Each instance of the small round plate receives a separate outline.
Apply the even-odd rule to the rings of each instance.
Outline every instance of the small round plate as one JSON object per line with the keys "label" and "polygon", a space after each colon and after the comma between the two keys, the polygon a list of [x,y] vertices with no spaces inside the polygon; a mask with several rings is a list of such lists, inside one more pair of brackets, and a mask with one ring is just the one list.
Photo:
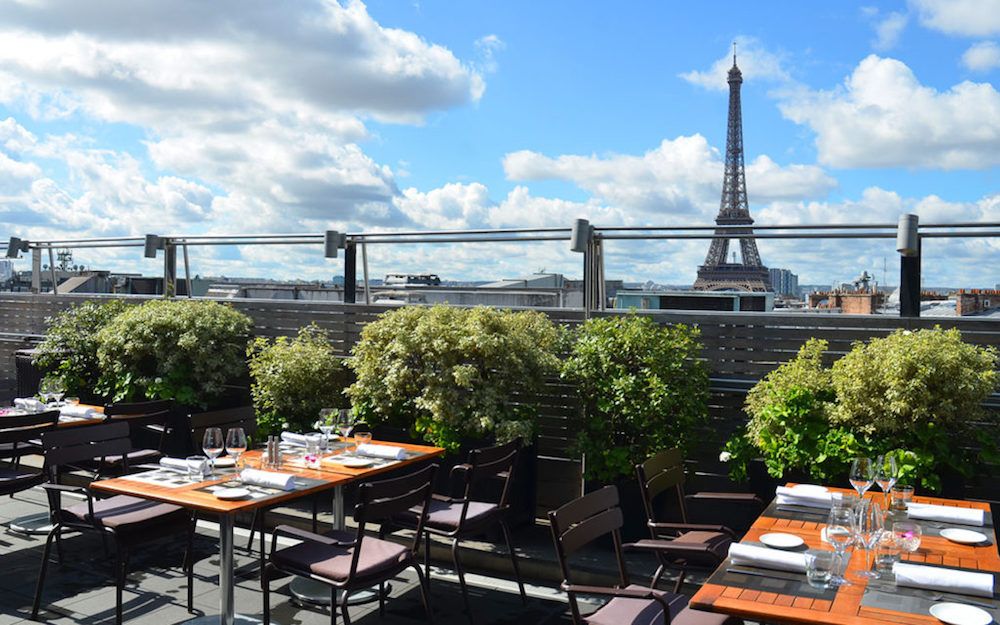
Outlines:
{"label": "small round plate", "polygon": [[769,547],[781,549],[790,549],[798,547],[804,544],[804,540],[797,536],[789,534],[779,533],[769,533],[761,536],[760,541]]}
{"label": "small round plate", "polygon": [[325,462],[339,465],[350,468],[361,468],[369,466],[373,464],[375,460],[371,458],[355,457],[346,457],[340,458],[336,455],[331,458],[325,459]]}
{"label": "small round plate", "polygon": [[965,604],[955,603],[938,603],[931,607],[929,611],[931,615],[943,622],[952,625],[988,625],[993,622],[993,617],[986,611],[977,607]]}
{"label": "small round plate", "polygon": [[230,487],[226,488],[221,488],[214,491],[214,494],[217,498],[225,500],[234,500],[243,498],[249,496],[251,492],[247,489],[242,487]]}
{"label": "small round plate", "polygon": [[217,458],[214,463],[216,467],[223,468],[231,467],[235,466],[235,458],[228,456]]}
{"label": "small round plate", "polygon": [[977,544],[985,542],[989,539],[987,536],[979,532],[971,530],[956,528],[947,528],[940,531],[940,535],[953,542],[965,544]]}

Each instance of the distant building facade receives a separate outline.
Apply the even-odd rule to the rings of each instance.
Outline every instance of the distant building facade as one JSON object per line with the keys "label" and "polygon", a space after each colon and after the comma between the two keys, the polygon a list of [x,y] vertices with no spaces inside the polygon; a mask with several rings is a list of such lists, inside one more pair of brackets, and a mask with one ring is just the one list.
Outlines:
{"label": "distant building facade", "polygon": [[798,297],[799,291],[798,276],[787,269],[779,268],[769,268],[768,270],[772,287],[776,294],[788,295]]}

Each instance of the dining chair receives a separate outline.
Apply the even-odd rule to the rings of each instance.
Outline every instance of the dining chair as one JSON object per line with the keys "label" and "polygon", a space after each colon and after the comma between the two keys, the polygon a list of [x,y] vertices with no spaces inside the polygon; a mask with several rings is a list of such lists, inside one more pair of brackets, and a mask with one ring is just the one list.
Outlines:
{"label": "dining chair", "polygon": [[[727,556],[729,545],[739,537],[735,531],[722,524],[698,524],[689,522],[687,503],[691,501],[736,504],[755,507],[755,513],[762,508],[762,501],[751,493],[735,493],[709,492],[686,495],[684,491],[685,473],[682,453],[677,449],[668,449],[635,466],[641,496],[647,517],[647,525],[651,538],[627,544],[626,548],[649,552],[655,555],[659,564],[651,583],[652,588],[656,586],[667,568],[678,570],[678,577],[673,590],[679,593],[687,573],[692,570],[713,571]],[[679,516],[680,522],[668,522],[665,517],[670,508],[674,508],[675,518]]]}
{"label": "dining chair", "polygon": [[[35,437],[21,438],[12,433],[10,440],[0,440],[0,459],[7,459],[15,469],[19,467],[21,458],[28,455],[41,453],[41,444],[38,436],[42,430],[38,429]],[[37,413],[21,414],[12,414],[0,416],[0,430],[16,430],[21,428],[40,427],[54,427],[58,422],[60,414],[58,410],[52,410]]]}
{"label": "dining chair", "polygon": [[[459,552],[460,540],[484,534],[500,526],[523,603],[528,604],[517,558],[512,546],[509,529],[505,517],[509,508],[508,495],[513,481],[522,439],[518,438],[503,445],[470,450],[466,463],[455,465],[450,472],[451,492],[460,492],[461,496],[453,497],[436,494],[432,498],[426,522],[423,527],[425,543],[424,566],[429,579],[430,535],[451,539],[451,553],[469,621],[474,624],[474,618]],[[393,518],[395,525],[415,530],[420,519],[416,513],[408,512]],[[482,488],[492,481],[494,488]],[[499,493],[491,497],[484,494]]]}
{"label": "dining chair", "polygon": [[107,404],[104,408],[105,422],[123,422],[128,424],[130,447],[125,453],[108,455],[98,462],[96,457],[92,461],[96,477],[119,475],[125,473],[126,467],[158,462],[164,455],[164,447],[171,423],[174,399],[135,402],[122,402]]}
{"label": "dining chair", "polygon": [[[556,510],[547,512],[562,580],[561,589],[567,593],[573,624],[604,625],[738,625],[744,622],[736,617],[692,610],[687,607],[688,597],[681,594],[630,584],[623,553],[620,531],[624,519],[619,503],[619,494],[616,486],[608,485],[567,503]],[[611,535],[619,582],[612,586],[578,585],[572,582],[570,562],[575,553],[588,544]],[[586,615],[581,615],[577,599],[578,594],[601,596],[610,599],[595,611]]]}
{"label": "dining chair", "polygon": [[[194,524],[192,514],[180,507],[145,499],[122,495],[99,499],[94,498],[89,489],[58,483],[59,469],[64,465],[75,465],[88,458],[121,455],[126,471],[130,444],[128,423],[111,422],[91,426],[49,430],[41,434],[44,457],[43,469],[48,479],[42,486],[47,492],[52,526],[46,539],[32,609],[31,620],[38,620],[44,584],[53,541],[56,542],[58,562],[63,562],[62,535],[66,532],[98,532],[106,549],[108,536],[113,538],[116,548],[114,570],[116,585],[115,624],[120,625],[122,621],[123,591],[131,552],[137,546],[156,539],[186,533],[187,541],[183,567],[187,574],[187,610],[193,612],[193,544]],[[75,494],[85,499],[79,503],[63,502],[63,494]]]}
{"label": "dining chair", "polygon": [[31,468],[21,469],[20,457],[40,452],[40,437],[42,433],[55,427],[59,414],[57,410],[47,412],[22,415],[13,415],[0,417],[0,457],[7,461],[0,465],[0,495],[12,495],[41,484],[46,480],[44,471]]}
{"label": "dining chair", "polygon": [[[265,625],[270,623],[270,581],[277,575],[300,575],[329,585],[331,593],[331,625],[337,625],[336,593],[340,590],[339,608],[345,622],[349,625],[348,598],[353,591],[379,585],[379,615],[384,615],[385,583],[409,567],[416,569],[427,623],[433,622],[426,578],[417,561],[420,537],[432,491],[433,477],[439,465],[432,464],[401,477],[360,484],[354,516],[357,526],[355,532],[332,530],[324,535],[281,524],[273,530],[270,555],[261,575],[263,594],[263,620]],[[409,509],[417,510],[418,526],[411,543],[404,545],[365,533],[369,523],[380,523]],[[282,536],[302,541],[292,546],[278,549],[278,541]]]}

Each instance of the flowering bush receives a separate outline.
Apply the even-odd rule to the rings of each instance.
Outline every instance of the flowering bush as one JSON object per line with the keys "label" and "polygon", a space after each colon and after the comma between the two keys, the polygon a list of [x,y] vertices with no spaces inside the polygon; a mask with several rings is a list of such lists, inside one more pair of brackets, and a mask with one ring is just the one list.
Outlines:
{"label": "flowering bush", "polygon": [[410,306],[387,312],[365,327],[347,362],[357,379],[347,390],[356,414],[372,424],[386,424],[404,428],[434,444],[455,451],[463,438],[495,437],[501,443],[522,436],[526,441],[532,439],[537,408],[525,399],[543,388],[545,378],[557,371],[558,361],[555,352],[559,331],[542,313],[501,311],[490,307],[460,308],[437,305],[432,307]]}

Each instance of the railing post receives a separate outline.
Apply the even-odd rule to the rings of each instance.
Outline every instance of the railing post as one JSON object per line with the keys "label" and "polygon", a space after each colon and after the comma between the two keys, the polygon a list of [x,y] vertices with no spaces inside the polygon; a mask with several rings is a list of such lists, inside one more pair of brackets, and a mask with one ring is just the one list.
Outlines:
{"label": "railing post", "polygon": [[173,298],[176,294],[176,262],[177,258],[176,251],[176,245],[170,240],[164,240],[164,297],[169,298]]}
{"label": "railing post", "polygon": [[918,216],[914,214],[905,214],[900,216],[898,223],[897,238],[897,251],[901,254],[900,263],[900,317],[919,318],[920,314],[920,299],[921,243],[918,226]]}
{"label": "railing post", "polygon": [[356,303],[356,298],[357,276],[356,278],[357,265],[356,261],[357,253],[356,244],[352,241],[348,241],[345,246],[344,281],[344,303]]}

